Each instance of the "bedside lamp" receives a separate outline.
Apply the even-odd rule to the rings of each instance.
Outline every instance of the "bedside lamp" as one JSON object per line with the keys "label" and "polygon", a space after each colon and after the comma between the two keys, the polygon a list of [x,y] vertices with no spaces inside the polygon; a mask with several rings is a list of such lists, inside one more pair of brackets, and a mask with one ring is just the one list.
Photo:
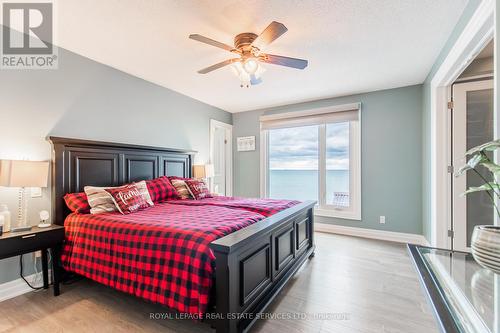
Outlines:
{"label": "bedside lamp", "polygon": [[207,164],[203,165],[193,165],[193,177],[195,178],[202,179],[211,178],[215,176],[214,172],[214,168],[213,164]]}
{"label": "bedside lamp", "polygon": [[206,183],[208,180],[208,184],[207,184],[209,188],[212,188],[212,182],[208,179],[215,176],[214,169],[214,165],[212,164],[206,164],[204,165],[193,165],[193,177],[195,178],[204,180]]}
{"label": "bedside lamp", "polygon": [[49,162],[41,161],[2,160],[0,160],[0,186],[9,187],[14,187],[19,188],[18,203],[17,226],[12,228],[12,232],[30,230],[32,227],[27,225],[27,197],[29,194],[29,188],[34,187],[38,187],[42,188],[47,187],[48,180]]}

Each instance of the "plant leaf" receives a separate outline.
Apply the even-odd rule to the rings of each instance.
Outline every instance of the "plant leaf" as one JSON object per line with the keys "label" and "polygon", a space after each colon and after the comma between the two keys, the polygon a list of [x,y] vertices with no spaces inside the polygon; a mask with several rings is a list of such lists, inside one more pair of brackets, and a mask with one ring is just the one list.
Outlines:
{"label": "plant leaf", "polygon": [[482,165],[488,169],[491,172],[495,175],[499,174],[500,172],[500,166],[492,162],[482,162],[481,165]]}
{"label": "plant leaf", "polygon": [[477,154],[479,155],[474,155],[467,163],[472,169],[476,167],[479,164],[487,161],[487,158],[482,154]]}
{"label": "plant leaf", "polygon": [[466,191],[461,195],[466,195],[472,193],[483,191],[489,191],[493,189],[500,189],[500,185],[490,182],[491,183],[484,184],[478,187],[471,187]]}
{"label": "plant leaf", "polygon": [[486,157],[482,154],[479,154],[475,155],[471,158],[469,160],[464,166],[460,168],[456,174],[457,177],[460,176],[469,170],[474,169],[477,165],[486,161],[488,161]]}
{"label": "plant leaf", "polygon": [[475,154],[479,152],[489,151],[493,151],[500,148],[500,140],[495,140],[478,146],[473,148],[466,152],[466,155],[471,155]]}
{"label": "plant leaf", "polygon": [[462,176],[463,174],[472,169],[469,165],[470,164],[466,164],[460,168],[455,174],[456,177]]}

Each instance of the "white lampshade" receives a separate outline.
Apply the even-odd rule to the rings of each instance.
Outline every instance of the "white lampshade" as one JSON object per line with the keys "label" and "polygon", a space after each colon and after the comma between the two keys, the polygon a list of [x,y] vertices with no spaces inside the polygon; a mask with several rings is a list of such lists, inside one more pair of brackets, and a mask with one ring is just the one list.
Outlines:
{"label": "white lampshade", "polygon": [[43,161],[34,161],[12,160],[0,160],[0,186],[9,187],[47,187],[48,180],[49,162]]}
{"label": "white lampshade", "polygon": [[210,178],[214,176],[214,166],[211,164],[207,164],[203,165],[193,165],[193,177],[196,178]]}

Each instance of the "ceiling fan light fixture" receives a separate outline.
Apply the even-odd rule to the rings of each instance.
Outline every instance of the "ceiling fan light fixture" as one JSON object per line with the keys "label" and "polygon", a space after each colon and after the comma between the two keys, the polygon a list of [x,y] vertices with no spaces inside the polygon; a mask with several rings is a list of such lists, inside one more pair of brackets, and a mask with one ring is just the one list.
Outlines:
{"label": "ceiling fan light fixture", "polygon": [[257,62],[257,68],[253,74],[248,73],[244,67],[244,63],[240,61],[236,61],[231,65],[231,69],[238,78],[240,82],[240,87],[246,87],[260,83],[262,74],[265,72],[265,68]]}
{"label": "ceiling fan light fixture", "polygon": [[257,59],[252,57],[251,57],[244,60],[243,65],[243,69],[250,75],[255,74],[259,67],[259,63]]}
{"label": "ceiling fan light fixture", "polygon": [[239,55],[241,57],[226,60],[198,71],[201,74],[206,74],[225,66],[231,65],[231,68],[240,81],[240,87],[258,84],[262,82],[261,77],[264,70],[261,63],[268,63],[276,65],[299,69],[305,69],[308,64],[308,60],[277,55],[262,53],[261,48],[267,46],[282,35],[288,30],[281,22],[272,21],[260,35],[248,32],[236,35],[234,39],[234,47],[228,45],[198,34],[191,34],[189,38]]}

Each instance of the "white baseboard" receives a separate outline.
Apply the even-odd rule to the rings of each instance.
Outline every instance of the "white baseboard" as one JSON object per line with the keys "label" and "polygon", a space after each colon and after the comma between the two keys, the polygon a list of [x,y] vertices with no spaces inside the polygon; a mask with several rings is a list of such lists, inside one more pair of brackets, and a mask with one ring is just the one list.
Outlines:
{"label": "white baseboard", "polygon": [[330,224],[319,223],[315,223],[315,231],[320,232],[330,233],[353,236],[380,240],[396,242],[403,243],[411,243],[413,244],[429,246],[428,242],[423,235],[378,230],[354,227],[343,226]]}
{"label": "white baseboard", "polygon": [[[22,278],[18,278],[18,279],[1,284],[0,285],[0,302],[19,296],[28,292],[33,291],[26,283]],[[31,282],[35,278],[35,274],[24,277]],[[50,269],[49,271],[49,277],[50,275]],[[40,274],[42,273],[37,273]]]}

